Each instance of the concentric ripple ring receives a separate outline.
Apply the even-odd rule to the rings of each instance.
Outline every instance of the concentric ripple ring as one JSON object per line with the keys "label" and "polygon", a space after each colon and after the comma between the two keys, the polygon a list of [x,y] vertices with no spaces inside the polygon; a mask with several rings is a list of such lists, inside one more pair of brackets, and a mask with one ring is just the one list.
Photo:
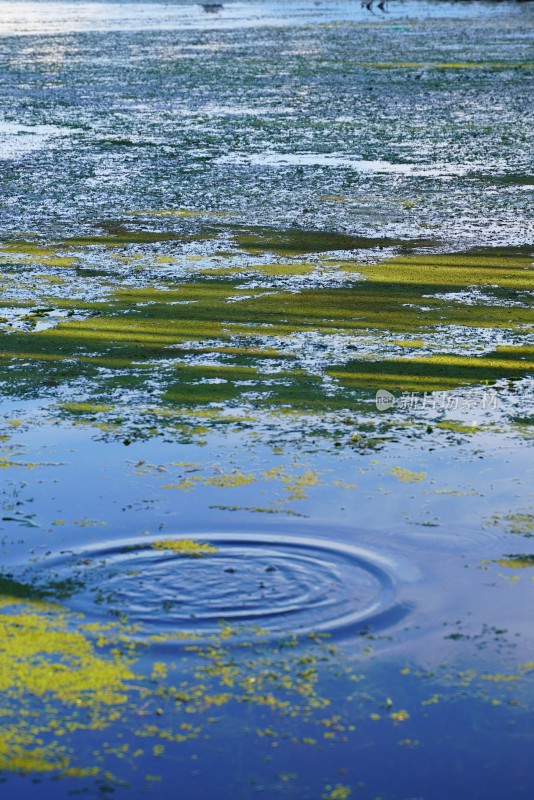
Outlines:
{"label": "concentric ripple ring", "polygon": [[143,631],[143,635],[208,635],[218,632],[225,623],[237,629],[260,629],[264,635],[296,635],[326,633],[337,636],[390,626],[406,613],[406,608],[397,599],[397,580],[394,563],[385,557],[349,544],[311,537],[262,534],[231,534],[215,533],[196,537],[176,536],[164,540],[146,537],[71,551],[49,561],[48,566],[58,580],[69,579],[80,588],[66,601],[68,606],[90,618],[120,616]]}

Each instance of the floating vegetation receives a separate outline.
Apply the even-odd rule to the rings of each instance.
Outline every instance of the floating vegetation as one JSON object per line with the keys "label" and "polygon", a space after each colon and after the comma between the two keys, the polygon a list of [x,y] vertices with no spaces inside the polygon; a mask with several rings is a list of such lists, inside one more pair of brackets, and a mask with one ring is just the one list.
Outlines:
{"label": "floating vegetation", "polygon": [[[0,674],[0,685],[3,695],[3,730],[0,739],[0,769],[18,772],[58,772],[66,774],[76,762],[70,738],[75,732],[105,730],[117,720],[126,703],[134,677],[129,642],[118,633],[103,627],[95,641],[88,632],[76,627],[72,616],[52,605],[3,597],[0,616],[2,670]],[[96,775],[100,770],[95,764],[79,771],[80,776]],[[110,642],[116,642],[116,650],[110,648]],[[97,634],[97,629],[93,626],[92,633]]]}
{"label": "floating vegetation", "polygon": [[409,483],[415,483],[419,482],[423,480],[427,477],[425,472],[421,472],[417,473],[405,468],[399,467],[395,467],[391,469],[390,468],[389,473],[402,482]]}
{"label": "floating vegetation", "polygon": [[516,512],[503,515],[495,514],[489,519],[488,524],[501,528],[510,533],[524,536],[528,538],[534,536],[534,514],[530,512]]}
{"label": "floating vegetation", "polygon": [[507,568],[516,569],[521,569],[534,567],[534,555],[528,554],[518,554],[514,555],[507,555],[497,561],[499,565]]}
{"label": "floating vegetation", "polygon": [[[261,643],[268,631],[256,628],[256,645],[240,642],[239,630],[224,623],[207,643],[188,646],[196,662],[181,672],[177,681],[167,662],[153,661],[149,673],[142,675],[137,644],[131,640],[128,628],[115,624],[96,624],[47,605],[15,601],[4,603],[0,619],[4,668],[0,678],[4,698],[0,761],[1,769],[22,773],[52,773],[64,777],[99,780],[105,773],[101,765],[104,752],[108,761],[113,757],[117,771],[125,754],[131,759],[142,760],[147,739],[154,755],[206,738],[219,741],[224,732],[217,732],[218,715],[226,708],[241,717],[240,708],[255,720],[256,736],[274,743],[289,737],[294,744],[319,751],[323,743],[346,742],[358,733],[354,721],[379,704],[362,685],[366,676],[354,668],[327,638],[311,633],[300,648],[291,636],[265,648]],[[71,748],[71,737],[88,737],[104,731],[107,741],[102,752],[93,752],[86,761]],[[339,705],[328,696],[328,686],[333,674],[342,681],[344,695]],[[395,723],[407,721],[411,716],[405,709],[391,710],[388,717]],[[121,742],[121,731],[128,727],[132,738],[126,746]],[[24,713],[24,701],[30,695],[33,699],[28,714]],[[178,638],[171,634],[167,641],[176,643]],[[334,789],[340,797],[341,783]],[[164,641],[166,637],[160,635],[153,640]]]}
{"label": "floating vegetation", "polygon": [[217,548],[207,543],[200,542],[190,539],[183,539],[171,540],[158,540],[152,543],[152,547],[156,550],[171,551],[182,556],[195,558],[204,557],[213,554],[217,552]]}

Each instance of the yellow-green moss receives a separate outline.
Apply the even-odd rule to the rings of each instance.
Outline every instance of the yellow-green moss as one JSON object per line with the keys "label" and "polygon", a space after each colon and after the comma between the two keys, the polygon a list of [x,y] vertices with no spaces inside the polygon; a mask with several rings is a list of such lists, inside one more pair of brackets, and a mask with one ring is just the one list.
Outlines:
{"label": "yellow-green moss", "polygon": [[247,474],[236,472],[228,474],[220,474],[206,480],[205,485],[218,487],[219,488],[232,488],[247,485],[255,482],[256,478],[253,473]]}
{"label": "yellow-green moss", "polygon": [[526,555],[511,555],[498,559],[498,564],[503,567],[517,569],[534,568],[534,555],[524,554]]}
{"label": "yellow-green moss", "polygon": [[67,615],[44,613],[31,607],[25,607],[0,614],[0,652],[2,665],[0,671],[0,692],[15,691],[35,696],[49,695],[64,703],[93,707],[102,706],[113,706],[125,702],[127,693],[127,682],[135,677],[131,669],[118,659],[106,659],[97,654],[91,640],[82,634],[68,627],[72,620]]}
{"label": "yellow-green moss", "polygon": [[417,473],[407,469],[399,467],[396,467],[389,470],[388,472],[396,478],[402,482],[412,483],[416,482],[420,482],[426,478],[426,472],[421,472]]}
{"label": "yellow-green moss", "polygon": [[217,548],[209,544],[189,539],[181,539],[171,540],[160,540],[153,543],[152,547],[157,550],[168,551],[187,557],[202,557],[213,554],[217,552]]}
{"label": "yellow-green moss", "polygon": [[328,787],[326,793],[323,794],[323,798],[327,800],[346,800],[351,796],[352,792],[350,787],[338,783],[334,788]]}
{"label": "yellow-green moss", "polygon": [[511,533],[515,534],[524,535],[527,537],[534,535],[534,513],[528,512],[516,512],[508,514],[500,515],[496,514],[491,517],[490,523],[496,526],[501,527]]}

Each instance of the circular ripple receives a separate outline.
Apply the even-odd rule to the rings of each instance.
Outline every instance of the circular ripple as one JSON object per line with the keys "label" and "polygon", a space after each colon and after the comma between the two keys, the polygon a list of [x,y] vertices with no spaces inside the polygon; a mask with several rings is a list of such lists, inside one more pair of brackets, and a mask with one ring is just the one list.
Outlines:
{"label": "circular ripple", "polygon": [[[405,607],[396,602],[396,583],[393,565],[384,558],[350,545],[313,538],[279,536],[211,534],[196,541],[214,545],[216,552],[192,559],[173,549],[163,550],[154,547],[155,539],[146,539],[90,549],[48,563],[57,580],[71,579],[79,587],[66,603],[89,617],[120,616],[139,626],[145,635],[182,633],[194,635],[220,632],[222,622],[240,628],[253,626],[271,635],[299,635],[311,633],[339,633],[387,627],[406,613]],[[176,542],[192,537],[173,537]]]}

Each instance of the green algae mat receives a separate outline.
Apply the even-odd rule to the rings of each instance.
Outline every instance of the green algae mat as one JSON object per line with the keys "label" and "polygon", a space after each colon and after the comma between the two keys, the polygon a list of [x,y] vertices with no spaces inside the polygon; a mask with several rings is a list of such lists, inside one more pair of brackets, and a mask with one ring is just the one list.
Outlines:
{"label": "green algae mat", "polygon": [[0,256],[0,781],[22,800],[88,797],[287,798],[293,800],[530,799],[533,780],[530,721],[534,696],[531,606],[534,583],[533,429],[534,415],[534,248],[532,232],[533,10],[528,3],[309,3],[304,0],[201,5],[63,0],[62,4],[0,2],[0,149],[2,206]]}
{"label": "green algae mat", "polygon": [[[131,267],[127,253],[140,234],[123,229],[121,242],[95,237],[90,246],[65,243],[41,246],[21,240],[3,244],[3,286],[15,298],[33,293],[45,283],[38,299],[14,299],[1,323],[6,335],[0,357],[10,369],[8,381],[16,392],[38,396],[46,368],[46,385],[60,389],[79,379],[89,381],[84,403],[62,403],[64,413],[106,412],[102,404],[110,392],[137,391],[148,396],[157,383],[160,409],[167,409],[170,421],[183,413],[232,406],[297,411],[358,408],[377,389],[424,393],[466,386],[518,381],[531,373],[533,352],[531,299],[534,291],[533,257],[523,248],[498,248],[449,254],[416,252],[369,264],[347,256],[319,255],[312,261],[276,258],[276,252],[264,251],[264,263],[247,265],[240,250],[206,264],[173,253],[137,252]],[[85,262],[112,246],[120,251],[106,256],[112,266],[104,271],[93,270],[96,298],[76,298],[76,286],[84,284]],[[290,230],[286,238],[307,240],[306,231]],[[319,248],[322,234],[315,231],[313,240]],[[331,244],[331,234],[324,233],[325,248]],[[117,409],[111,405],[106,413],[116,417]],[[52,275],[42,272],[55,267]]]}

